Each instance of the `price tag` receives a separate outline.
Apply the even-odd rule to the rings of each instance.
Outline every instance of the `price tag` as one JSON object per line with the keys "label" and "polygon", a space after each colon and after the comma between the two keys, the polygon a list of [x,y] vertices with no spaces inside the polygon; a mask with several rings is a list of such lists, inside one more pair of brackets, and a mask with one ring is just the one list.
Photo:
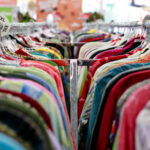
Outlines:
{"label": "price tag", "polygon": [[90,34],[94,33],[98,30],[95,29],[91,29],[91,30],[87,32]]}
{"label": "price tag", "polygon": [[0,16],[0,35],[2,36],[6,36],[8,33],[10,29],[10,24],[8,20],[5,16],[1,15]]}
{"label": "price tag", "polygon": [[[150,25],[150,16],[148,15],[146,16],[144,17],[146,18],[144,18],[142,23],[145,28],[147,26],[145,25]],[[146,28],[146,40],[149,41],[150,41],[150,29],[148,28]]]}

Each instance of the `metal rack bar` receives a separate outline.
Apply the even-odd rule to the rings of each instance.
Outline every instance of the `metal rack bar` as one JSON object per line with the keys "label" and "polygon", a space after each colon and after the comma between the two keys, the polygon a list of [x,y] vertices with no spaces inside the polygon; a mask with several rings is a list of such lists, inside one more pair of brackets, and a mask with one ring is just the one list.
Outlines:
{"label": "metal rack bar", "polygon": [[70,112],[71,116],[71,125],[73,133],[73,134],[75,141],[76,147],[78,150],[78,121],[77,117],[78,119],[77,114],[78,113],[77,110],[78,110],[77,103],[77,61],[76,59],[72,59],[70,62],[70,96],[71,108],[70,110],[71,114]]}
{"label": "metal rack bar", "polygon": [[23,27],[27,28],[25,27],[32,27],[30,28],[37,27],[42,27],[43,26],[54,27],[58,25],[55,23],[49,24],[46,22],[30,22],[28,23],[11,23],[11,28],[19,27],[23,28]]}
{"label": "metal rack bar", "polygon": [[35,30],[41,27],[47,26],[48,27],[53,27],[51,28],[57,27],[57,24],[56,23],[50,24],[49,24],[46,22],[31,22],[27,23],[11,23],[9,35],[10,34],[24,33],[28,33],[32,31],[33,30]]}

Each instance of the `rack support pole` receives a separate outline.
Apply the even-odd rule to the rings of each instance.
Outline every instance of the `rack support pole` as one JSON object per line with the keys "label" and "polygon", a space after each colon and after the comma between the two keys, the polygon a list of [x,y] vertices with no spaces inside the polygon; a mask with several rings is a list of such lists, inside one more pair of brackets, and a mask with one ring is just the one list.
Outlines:
{"label": "rack support pole", "polygon": [[76,59],[72,59],[70,62],[70,97],[71,111],[70,109],[71,113],[70,111],[71,117],[71,125],[73,133],[73,134],[75,141],[76,147],[78,150],[78,125],[77,112],[78,108],[77,107],[77,61]]}

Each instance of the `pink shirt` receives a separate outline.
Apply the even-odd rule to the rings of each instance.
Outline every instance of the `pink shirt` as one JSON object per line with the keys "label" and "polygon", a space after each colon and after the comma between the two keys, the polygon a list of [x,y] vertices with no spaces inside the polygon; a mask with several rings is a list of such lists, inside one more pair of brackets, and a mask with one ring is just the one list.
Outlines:
{"label": "pink shirt", "polygon": [[121,115],[120,125],[119,132],[118,149],[119,150],[135,150],[135,135],[136,119],[141,110],[142,110],[150,99],[150,83],[147,84],[137,89],[129,96],[124,105],[123,108]]}

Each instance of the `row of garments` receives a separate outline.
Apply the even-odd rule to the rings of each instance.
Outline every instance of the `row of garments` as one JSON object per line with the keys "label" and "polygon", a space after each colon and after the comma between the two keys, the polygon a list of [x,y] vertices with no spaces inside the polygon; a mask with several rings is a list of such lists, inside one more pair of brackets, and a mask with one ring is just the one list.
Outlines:
{"label": "row of garments", "polygon": [[70,111],[70,88],[68,67],[67,62],[59,59],[68,58],[70,57],[68,49],[62,43],[70,40],[67,32],[65,32],[49,29],[44,29],[30,35],[10,35],[4,38],[1,44],[0,63],[0,149],[3,150],[76,150],[74,139],[71,127],[70,119],[69,115]]}
{"label": "row of garments", "polygon": [[80,42],[80,46],[76,47],[76,51],[73,51],[77,59],[86,59],[86,66],[78,66],[78,134],[79,150],[146,150],[150,149],[149,141],[150,125],[149,119],[150,113],[150,92],[149,94],[150,86],[150,45],[141,34],[122,34],[107,33],[100,31],[93,33],[80,33],[75,36],[75,41]]}
{"label": "row of garments", "polygon": [[[7,134],[11,137],[12,136],[11,132],[13,132],[15,139],[18,142],[27,149],[26,144],[32,149],[36,149],[38,150],[43,149],[47,150],[48,149],[75,149],[74,143],[74,139],[72,135],[72,132],[67,109],[63,85],[61,76],[59,70],[55,67],[48,63],[44,62],[29,60],[22,60],[19,65],[0,65],[0,81],[1,107],[0,111],[1,117],[0,121],[2,125],[5,130],[0,132]],[[10,129],[9,133],[6,128]]]}
{"label": "row of garments", "polygon": [[149,82],[150,54],[149,44],[142,35],[136,34],[116,34],[94,29],[90,29],[82,30],[74,35],[75,44],[72,50],[63,43],[71,43],[70,33],[54,29],[39,29],[39,31],[30,35],[15,34],[4,38],[1,44],[0,63],[0,126],[0,148],[4,150],[8,149],[21,150],[29,149],[38,150],[76,150],[74,139],[72,132],[69,116],[70,110],[70,79],[68,65],[63,59],[73,58],[87,60],[86,66],[78,66],[78,80],[77,84],[78,88],[77,94],[78,100],[78,149],[81,150],[112,150],[137,150],[145,150],[149,149],[149,113],[150,109],[149,96],[150,80]]}
{"label": "row of garments", "polygon": [[6,59],[9,58],[15,60],[13,59],[22,58],[35,60],[44,59],[67,59],[71,57],[71,51],[69,45],[68,47],[63,44],[64,43],[68,43],[70,40],[70,34],[71,33],[62,31],[58,30],[50,29],[45,28],[47,29],[40,30],[36,32],[29,35],[18,34],[8,35],[8,36],[3,38],[3,52],[4,56]]}

